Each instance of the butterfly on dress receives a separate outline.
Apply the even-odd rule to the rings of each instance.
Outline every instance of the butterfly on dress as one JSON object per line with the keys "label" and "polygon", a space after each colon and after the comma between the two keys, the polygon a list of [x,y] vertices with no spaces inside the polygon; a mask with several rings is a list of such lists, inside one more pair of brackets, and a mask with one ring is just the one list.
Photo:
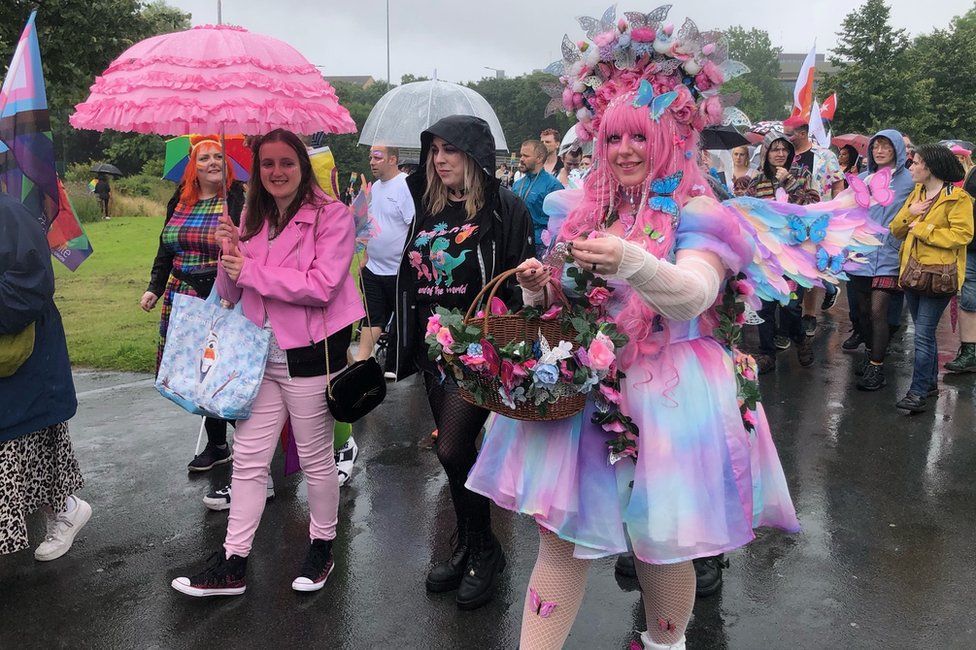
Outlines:
{"label": "butterfly on dress", "polygon": [[791,216],[788,221],[790,242],[798,244],[808,241],[816,244],[822,242],[826,237],[830,218],[830,214],[824,214],[816,219],[809,225],[801,218],[797,216]]}
{"label": "butterfly on dress", "polygon": [[542,618],[548,618],[556,607],[556,603],[551,601],[542,601],[538,593],[534,588],[530,587],[529,592],[529,604],[532,611]]}
{"label": "butterfly on dress", "polygon": [[683,171],[678,171],[663,178],[653,180],[651,184],[651,189],[654,194],[648,201],[648,205],[652,209],[669,214],[675,218],[679,213],[679,207],[673,196],[681,181],[683,176]]}
{"label": "butterfly on dress", "polygon": [[894,193],[890,186],[891,173],[889,168],[885,168],[867,178],[867,182],[855,175],[851,174],[845,175],[848,183],[854,193],[856,203],[863,208],[869,207],[872,199],[880,205],[888,205],[894,200]]}
{"label": "butterfly on dress", "polygon": [[678,91],[671,91],[659,95],[655,95],[653,86],[647,79],[643,79],[637,91],[637,95],[633,102],[633,106],[637,108],[649,106],[650,112],[650,117],[656,122],[658,122],[666,109],[678,98]]}
{"label": "butterfly on dress", "polygon": [[848,257],[846,249],[842,250],[840,254],[836,255],[831,255],[822,247],[818,247],[816,254],[816,262],[818,271],[823,272],[829,271],[833,275],[839,275],[843,270],[843,266]]}

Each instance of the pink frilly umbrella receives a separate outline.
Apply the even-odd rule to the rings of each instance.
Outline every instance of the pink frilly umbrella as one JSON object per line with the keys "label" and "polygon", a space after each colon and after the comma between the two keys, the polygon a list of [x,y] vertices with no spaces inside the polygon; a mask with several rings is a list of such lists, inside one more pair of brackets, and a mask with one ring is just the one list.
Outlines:
{"label": "pink frilly umbrella", "polygon": [[68,120],[75,128],[97,130],[109,129],[166,135],[185,135],[195,133],[235,133],[258,136],[279,127],[303,134],[356,132],[356,126],[346,109],[339,104],[334,90],[317,69],[294,48],[279,40],[230,25],[206,25],[150,38],[135,44],[114,60],[93,85],[89,98],[75,107],[76,111]]}
{"label": "pink frilly umbrella", "polygon": [[[108,129],[173,136],[206,133],[260,135],[281,127],[300,134],[356,132],[356,126],[348,111],[339,104],[334,90],[317,69],[296,50],[282,41],[234,26],[208,25],[142,40],[121,54],[92,85],[90,97],[79,105],[68,121],[76,128],[102,131]],[[298,470],[297,454],[286,422],[281,441],[286,449],[286,474]]]}

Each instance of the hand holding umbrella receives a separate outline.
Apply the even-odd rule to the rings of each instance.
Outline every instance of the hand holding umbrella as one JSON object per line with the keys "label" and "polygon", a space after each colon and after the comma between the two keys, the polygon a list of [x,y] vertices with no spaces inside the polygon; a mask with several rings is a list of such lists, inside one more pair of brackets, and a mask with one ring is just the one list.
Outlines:
{"label": "hand holding umbrella", "polygon": [[224,256],[240,256],[238,248],[239,238],[239,233],[238,229],[232,222],[229,216],[226,213],[220,216],[218,220],[219,224],[215,232],[215,236],[221,245],[222,252]]}

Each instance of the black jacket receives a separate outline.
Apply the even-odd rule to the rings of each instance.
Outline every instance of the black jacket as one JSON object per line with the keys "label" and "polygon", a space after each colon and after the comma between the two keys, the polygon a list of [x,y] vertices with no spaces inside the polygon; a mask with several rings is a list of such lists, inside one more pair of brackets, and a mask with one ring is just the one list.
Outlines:
{"label": "black jacket", "polygon": [[[169,277],[173,269],[173,254],[163,245],[161,233],[156,256],[153,263],[150,280],[147,290],[160,298],[163,296]],[[235,225],[239,224],[245,201],[244,184],[236,180],[231,186],[227,194],[227,203],[228,213]],[[169,222],[173,215],[183,187],[179,185],[168,203],[164,225]]]}
{"label": "black jacket", "polygon": [[[396,369],[398,380],[417,371],[415,360],[420,346],[424,345],[423,334],[417,329],[415,279],[405,252],[413,240],[419,223],[424,219],[423,195],[427,187],[426,162],[433,137],[440,137],[473,158],[486,174],[486,203],[474,218],[481,231],[478,254],[482,264],[482,284],[504,271],[514,268],[530,256],[533,248],[533,232],[530,214],[522,201],[495,178],[495,144],[488,125],[484,120],[472,116],[456,115],[442,119],[422,133],[419,168],[406,181],[415,204],[415,216],[408,233],[397,278],[395,327],[397,332]],[[521,305],[521,292],[513,279],[499,292],[500,296],[511,309]]]}
{"label": "black jacket", "polygon": [[0,442],[23,436],[70,419],[75,413],[77,405],[62,320],[54,302],[54,277],[49,246],[42,225],[21,203],[0,192],[0,334],[17,334],[33,323],[35,327],[35,340],[32,353],[12,376],[0,378]]}

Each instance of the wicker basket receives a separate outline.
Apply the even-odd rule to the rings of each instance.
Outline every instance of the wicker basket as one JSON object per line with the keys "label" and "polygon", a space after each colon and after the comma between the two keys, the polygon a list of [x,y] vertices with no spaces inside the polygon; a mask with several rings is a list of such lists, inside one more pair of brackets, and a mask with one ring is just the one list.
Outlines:
{"label": "wicker basket", "polygon": [[[573,327],[563,328],[559,322],[528,319],[519,314],[490,315],[490,305],[498,290],[517,271],[513,269],[497,276],[487,283],[471,304],[465,317],[465,324],[478,326],[486,338],[491,337],[497,347],[502,347],[514,341],[537,341],[540,333],[553,344],[563,340],[573,341],[575,350],[579,345],[574,343],[578,333]],[[485,387],[485,402],[480,405],[466,388],[460,386],[460,395],[467,402],[514,419],[533,421],[548,421],[569,418],[583,410],[587,396],[561,383],[566,393],[554,402],[545,404],[545,414],[540,413],[540,406],[527,402],[519,404],[513,410],[503,403],[499,394],[500,380],[496,377],[488,377],[465,371],[465,380],[476,381]],[[483,318],[474,318],[475,314],[483,299],[486,308]],[[553,293],[568,307],[567,299],[557,288]]]}

